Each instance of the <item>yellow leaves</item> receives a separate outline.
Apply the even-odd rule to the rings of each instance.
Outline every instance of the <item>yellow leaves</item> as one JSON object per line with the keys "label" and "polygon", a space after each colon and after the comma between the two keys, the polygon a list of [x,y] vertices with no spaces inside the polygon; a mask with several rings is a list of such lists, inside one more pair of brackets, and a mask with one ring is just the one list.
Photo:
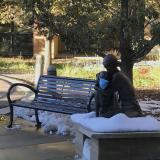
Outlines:
{"label": "yellow leaves", "polygon": [[64,13],[64,11],[62,7],[58,5],[56,6],[52,6],[51,10],[51,14],[55,15],[56,16],[65,14]]}
{"label": "yellow leaves", "polygon": [[7,5],[3,5],[1,6],[0,15],[0,23],[4,24],[7,23],[11,23],[13,21],[19,25],[22,23],[22,19],[24,12],[18,5],[12,4],[5,4]]}

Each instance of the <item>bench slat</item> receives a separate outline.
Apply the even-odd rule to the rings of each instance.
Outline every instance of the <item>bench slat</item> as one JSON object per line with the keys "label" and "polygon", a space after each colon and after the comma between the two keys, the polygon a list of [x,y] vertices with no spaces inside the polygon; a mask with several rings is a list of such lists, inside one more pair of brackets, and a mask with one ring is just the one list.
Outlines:
{"label": "bench slat", "polygon": [[15,106],[20,107],[34,109],[49,111],[61,113],[70,114],[77,113],[77,111],[80,113],[85,113],[86,111],[86,109],[84,108],[74,107],[70,107],[62,105],[63,106],[59,105],[53,105],[52,103],[52,105],[36,102],[34,101],[33,103],[29,103],[22,101],[24,102],[20,102],[14,103]]}
{"label": "bench slat", "polygon": [[66,96],[73,97],[77,98],[76,97],[82,98],[83,96],[84,98],[92,96],[91,95],[91,93],[86,94],[87,92],[82,92],[68,91],[62,91],[64,92],[60,91],[56,92],[39,91],[38,96],[37,94],[38,98],[40,96],[46,96],[54,98],[52,99],[56,98],[65,97]]}
{"label": "bench slat", "polygon": [[95,83],[84,81],[79,81],[73,80],[75,81],[71,80],[64,80],[66,79],[62,80],[48,80],[40,79],[39,83],[41,84],[45,84],[46,83],[54,85],[58,84],[62,84],[60,85],[65,84],[69,84],[82,85],[87,85],[85,86],[90,85]]}
{"label": "bench slat", "polygon": [[76,81],[89,82],[93,82],[94,84],[95,80],[87,79],[80,78],[77,78],[73,77],[75,78],[69,77],[58,76],[46,75],[41,75],[40,79],[45,79],[58,80],[65,80],[63,79],[68,80]]}
{"label": "bench slat", "polygon": [[52,91],[57,90],[64,90],[68,91],[66,90],[77,91],[82,91],[86,92],[91,91],[91,88],[79,88],[81,87],[77,88],[79,87],[76,88],[68,86],[61,87],[59,86],[54,86],[50,87],[46,86],[40,86],[39,85],[38,90],[48,90],[46,91],[50,90],[54,90]]}
{"label": "bench slat", "polygon": [[51,104],[55,105],[53,104],[60,104],[65,106],[66,104],[67,106],[71,105],[71,108],[73,106],[77,107],[75,106],[79,106],[83,107],[87,105],[87,101],[85,99],[85,102],[83,98],[82,100],[78,99],[76,100],[75,98],[74,101],[72,97],[72,99],[70,98],[66,98],[59,100],[61,99],[54,99],[42,97],[40,97],[35,100],[38,101],[42,103],[43,102],[44,103]]}
{"label": "bench slat", "polygon": [[78,87],[83,87],[83,86],[87,88],[94,85],[95,84],[85,83],[79,83],[73,82],[75,83],[70,82],[66,82],[66,81],[60,83],[59,81],[53,82],[55,81],[40,81],[39,84],[39,86],[45,85],[50,86],[55,86],[57,85],[61,86],[65,85],[65,86],[69,85],[67,86]]}

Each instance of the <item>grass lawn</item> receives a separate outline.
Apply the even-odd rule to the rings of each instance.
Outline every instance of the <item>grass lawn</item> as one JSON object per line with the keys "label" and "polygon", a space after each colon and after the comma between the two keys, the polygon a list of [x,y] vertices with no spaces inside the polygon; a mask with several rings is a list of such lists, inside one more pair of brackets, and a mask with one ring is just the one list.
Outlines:
{"label": "grass lawn", "polygon": [[35,60],[33,59],[16,58],[8,58],[0,57],[0,71],[1,75],[3,73],[26,73],[31,72],[29,73],[34,73],[34,68]]}
{"label": "grass lawn", "polygon": [[[65,76],[83,78],[95,79],[95,74],[104,69],[100,60],[89,60],[80,59],[78,60],[76,59],[68,61],[65,59],[61,59],[63,60],[55,60],[52,62],[56,64],[58,75]],[[134,84],[135,88],[144,89],[160,89],[160,65],[152,66],[147,65],[145,66],[136,66],[133,71],[134,73]],[[34,75],[34,71],[35,59],[13,58],[8,58],[0,57],[0,74],[5,73],[24,73],[22,74],[29,73],[33,73]]]}

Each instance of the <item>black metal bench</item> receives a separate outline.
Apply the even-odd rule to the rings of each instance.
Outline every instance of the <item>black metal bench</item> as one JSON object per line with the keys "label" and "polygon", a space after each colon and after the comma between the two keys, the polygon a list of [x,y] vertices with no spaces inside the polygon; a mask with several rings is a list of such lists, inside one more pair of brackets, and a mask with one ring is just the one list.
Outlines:
{"label": "black metal bench", "polygon": [[[36,127],[39,128],[41,127],[41,123],[39,120],[38,114],[38,110],[61,113],[65,114],[84,113],[90,111],[91,105],[93,106],[90,99],[93,94],[94,90],[95,81],[91,80],[65,77],[51,76],[44,75],[40,77],[37,87],[36,88],[36,89],[29,85],[21,83],[16,83],[12,85],[11,86],[8,91],[7,96],[10,107],[10,123],[8,126],[9,128],[12,127],[13,119],[13,110],[14,106],[18,107],[34,109],[35,111],[36,123],[37,121]],[[35,93],[35,97],[34,99],[31,103],[20,100],[21,101],[14,101],[11,99],[11,95],[13,88],[18,86],[26,87]]]}

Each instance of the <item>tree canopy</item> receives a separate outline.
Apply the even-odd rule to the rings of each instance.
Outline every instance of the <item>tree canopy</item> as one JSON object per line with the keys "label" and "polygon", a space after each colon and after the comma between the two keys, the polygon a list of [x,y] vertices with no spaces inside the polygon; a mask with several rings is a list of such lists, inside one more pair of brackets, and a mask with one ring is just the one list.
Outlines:
{"label": "tree canopy", "polygon": [[[79,1],[67,0],[41,0],[29,1],[23,0],[23,6],[28,10],[33,13],[34,17],[35,26],[38,28],[40,33],[48,36],[49,37],[55,35],[60,35],[65,44],[70,51],[81,52],[87,52],[89,51],[94,52],[97,50],[104,51],[108,50],[113,49],[119,50],[120,46],[121,23],[124,19],[121,14],[121,5],[122,5],[120,0],[83,0]],[[128,0],[128,17],[125,21],[125,28],[128,28],[127,34],[130,39],[130,44],[133,51],[139,52],[141,47],[148,44],[149,37],[158,40],[154,36],[158,37],[159,31],[159,24],[160,8],[158,0]],[[147,54],[145,53],[144,55],[140,54],[139,56],[134,55],[134,61],[140,60]]]}
{"label": "tree canopy", "polygon": [[[47,0],[37,0],[33,2],[23,0],[23,7],[25,3],[25,8],[34,14],[34,20],[35,25],[34,26],[38,28],[39,33],[47,35],[49,38],[55,35],[59,35],[69,51],[77,53],[82,52],[95,52],[98,50],[103,51],[107,49],[112,47],[111,45],[111,41],[116,38],[116,34],[109,34],[108,29],[116,30],[111,26],[111,22],[114,16],[118,14],[115,10],[119,7],[117,3],[107,0],[84,0],[80,1],[66,0],[53,0],[55,1]],[[108,34],[109,39],[109,43],[105,43],[107,38],[106,35]],[[108,27],[105,26],[108,24]]]}
{"label": "tree canopy", "polygon": [[11,24],[13,21],[15,25],[20,26],[24,26],[24,25],[28,26],[28,19],[26,19],[27,15],[21,6],[19,2],[20,1],[13,0],[15,1],[11,0],[0,0],[0,24]]}
{"label": "tree canopy", "polygon": [[[4,18],[6,14],[2,14],[3,19],[13,19],[14,15],[23,14],[22,18],[27,19],[26,16],[30,21],[28,22],[33,22],[33,28],[40,34],[44,34],[49,40],[55,35],[59,35],[64,43],[69,52],[76,53],[93,52],[103,56],[105,52],[111,50],[115,50],[120,53],[120,57],[122,62],[122,67],[129,77],[131,77],[131,71],[135,62],[141,61],[150,51],[155,45],[160,44],[160,4],[159,0],[82,0],[78,1],[70,0],[15,0],[17,7],[22,7],[22,9],[14,7],[14,12],[9,13],[10,18]],[[7,10],[11,11],[10,3],[14,1],[2,0],[2,13],[5,8],[7,3],[7,5],[10,8]],[[16,18],[21,16],[15,16]],[[15,11],[20,10],[17,12]]]}

